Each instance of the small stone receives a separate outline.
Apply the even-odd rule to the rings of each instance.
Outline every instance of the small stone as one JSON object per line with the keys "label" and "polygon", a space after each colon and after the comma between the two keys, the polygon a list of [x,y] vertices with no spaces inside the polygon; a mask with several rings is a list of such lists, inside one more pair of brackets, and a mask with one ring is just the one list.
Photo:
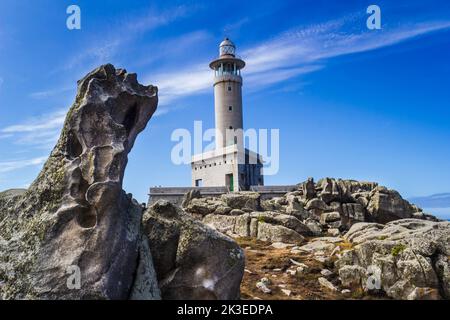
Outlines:
{"label": "small stone", "polygon": [[299,262],[293,259],[290,259],[290,262],[297,266],[299,266],[304,268],[308,268],[309,267],[305,264]]}
{"label": "small stone", "polygon": [[292,247],[296,246],[293,244],[289,244],[281,242],[275,242],[270,245],[276,249],[285,249],[289,247]]}
{"label": "small stone", "polygon": [[308,268],[307,268],[300,266],[296,268],[297,275],[298,274],[302,274],[307,272]]}
{"label": "small stone", "polygon": [[330,230],[329,228],[327,232],[328,234],[329,235],[335,237],[339,236],[340,234],[340,233],[339,229],[335,228],[330,228]]}
{"label": "small stone", "polygon": [[323,287],[331,291],[337,291],[337,288],[329,281],[325,278],[324,277],[320,277],[318,280],[319,284]]}
{"label": "small stone", "polygon": [[334,273],[327,269],[323,269],[322,268],[321,273],[324,277],[328,277],[332,275]]}
{"label": "small stone", "polygon": [[350,297],[351,291],[352,290],[347,289],[345,289],[341,291],[341,294],[348,297],[349,295]]}
{"label": "small stone", "polygon": [[292,292],[291,290],[283,289],[281,289],[281,290],[285,295],[290,296]]}
{"label": "small stone", "polygon": [[288,269],[287,268],[286,273],[292,275],[290,276],[295,276],[296,274],[296,270],[294,269]]}
{"label": "small stone", "polygon": [[256,283],[256,287],[264,293],[266,294],[270,294],[271,293],[271,289],[267,287],[270,283],[270,280],[267,278],[263,278],[258,282]]}

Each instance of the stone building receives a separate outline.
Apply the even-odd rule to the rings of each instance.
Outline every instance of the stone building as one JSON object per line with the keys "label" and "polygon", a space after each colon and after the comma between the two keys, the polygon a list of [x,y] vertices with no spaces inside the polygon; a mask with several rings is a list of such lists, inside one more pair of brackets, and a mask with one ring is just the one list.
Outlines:
{"label": "stone building", "polygon": [[192,156],[192,187],[212,187],[225,186],[230,191],[249,190],[251,186],[264,186],[263,167],[263,160],[261,156],[253,151],[246,149],[244,145],[243,127],[242,82],[241,70],[245,67],[245,62],[236,55],[235,45],[227,38],[220,43],[219,57],[211,62],[209,66],[214,72],[214,82],[215,127],[216,133],[215,150]]}

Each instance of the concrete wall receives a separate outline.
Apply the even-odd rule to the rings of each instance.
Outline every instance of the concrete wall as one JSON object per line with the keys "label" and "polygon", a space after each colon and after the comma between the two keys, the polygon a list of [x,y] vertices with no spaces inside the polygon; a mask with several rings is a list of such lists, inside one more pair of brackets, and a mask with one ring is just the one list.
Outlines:
{"label": "concrete wall", "polygon": [[204,187],[227,186],[226,179],[226,174],[233,174],[235,185],[238,185],[237,179],[238,173],[237,158],[236,154],[237,150],[235,147],[231,146],[220,151],[220,152],[216,150],[193,157],[193,161],[191,165],[192,177],[192,187],[196,187],[195,180],[201,179]]}
{"label": "concrete wall", "polygon": [[220,195],[228,192],[227,187],[196,187],[198,188],[190,187],[150,187],[149,198],[148,204],[149,206],[159,200],[166,200],[175,204],[180,205],[185,194],[191,190],[199,190],[202,195],[206,197],[211,196],[220,196]]}
{"label": "concrete wall", "polygon": [[[228,189],[225,187],[203,187],[199,188],[189,187],[150,187],[149,200],[148,205],[151,205],[160,199],[169,201],[180,206],[182,201],[184,194],[194,189],[199,190],[203,197],[217,197],[228,192]],[[285,185],[283,186],[251,186],[249,190],[255,191],[260,193],[263,200],[282,196],[288,192],[293,191],[297,188],[296,185]]]}

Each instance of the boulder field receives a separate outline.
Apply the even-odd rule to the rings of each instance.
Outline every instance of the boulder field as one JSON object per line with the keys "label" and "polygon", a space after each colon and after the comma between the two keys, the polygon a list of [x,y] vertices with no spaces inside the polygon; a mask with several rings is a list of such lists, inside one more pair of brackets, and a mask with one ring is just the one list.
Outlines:
{"label": "boulder field", "polygon": [[27,190],[17,189],[0,192],[0,299],[241,299],[350,299],[354,298],[433,299],[450,299],[450,223],[441,221],[405,200],[395,191],[371,182],[325,178],[316,182],[311,178],[297,185],[297,189],[280,197],[263,200],[257,192],[228,193],[217,197],[203,197],[197,189],[185,194],[181,208],[162,199],[146,209],[122,189],[128,156],[139,133],[144,130],[157,108],[158,92],[157,87],[140,85],[136,75],[108,64],[95,69],[79,81],[75,101],[67,114],[60,137],[38,176]]}

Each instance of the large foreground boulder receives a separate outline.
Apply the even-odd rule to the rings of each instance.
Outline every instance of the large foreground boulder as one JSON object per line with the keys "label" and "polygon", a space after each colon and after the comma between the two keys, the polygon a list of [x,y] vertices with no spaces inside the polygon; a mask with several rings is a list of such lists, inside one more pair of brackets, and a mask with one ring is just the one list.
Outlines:
{"label": "large foreground boulder", "polygon": [[238,299],[240,295],[240,284],[243,276],[245,261],[243,250],[230,238],[205,225],[169,202],[160,199],[144,213],[143,224],[144,232],[148,237],[156,271],[163,299]]}
{"label": "large foreground boulder", "polygon": [[450,298],[450,263],[449,259],[450,253],[450,222],[436,222],[413,219],[401,219],[389,223],[385,225],[373,223],[360,223],[353,225],[344,238],[353,245],[353,248],[344,252],[336,264],[339,269],[339,273],[344,285],[362,285],[369,289],[377,289],[382,290],[389,296],[396,299],[419,299]]}
{"label": "large foreground boulder", "polygon": [[146,299],[159,297],[153,266],[147,261],[150,254],[148,247],[140,232],[142,207],[121,189],[128,155],[139,132],[143,130],[157,107],[157,89],[152,86],[143,86],[137,82],[136,74],[128,73],[122,69],[116,69],[111,65],[104,65],[94,70],[78,82],[78,90],[75,102],[68,112],[60,138],[39,175],[24,194],[12,197],[0,207],[0,294],[3,299],[125,299],[132,297]]}

